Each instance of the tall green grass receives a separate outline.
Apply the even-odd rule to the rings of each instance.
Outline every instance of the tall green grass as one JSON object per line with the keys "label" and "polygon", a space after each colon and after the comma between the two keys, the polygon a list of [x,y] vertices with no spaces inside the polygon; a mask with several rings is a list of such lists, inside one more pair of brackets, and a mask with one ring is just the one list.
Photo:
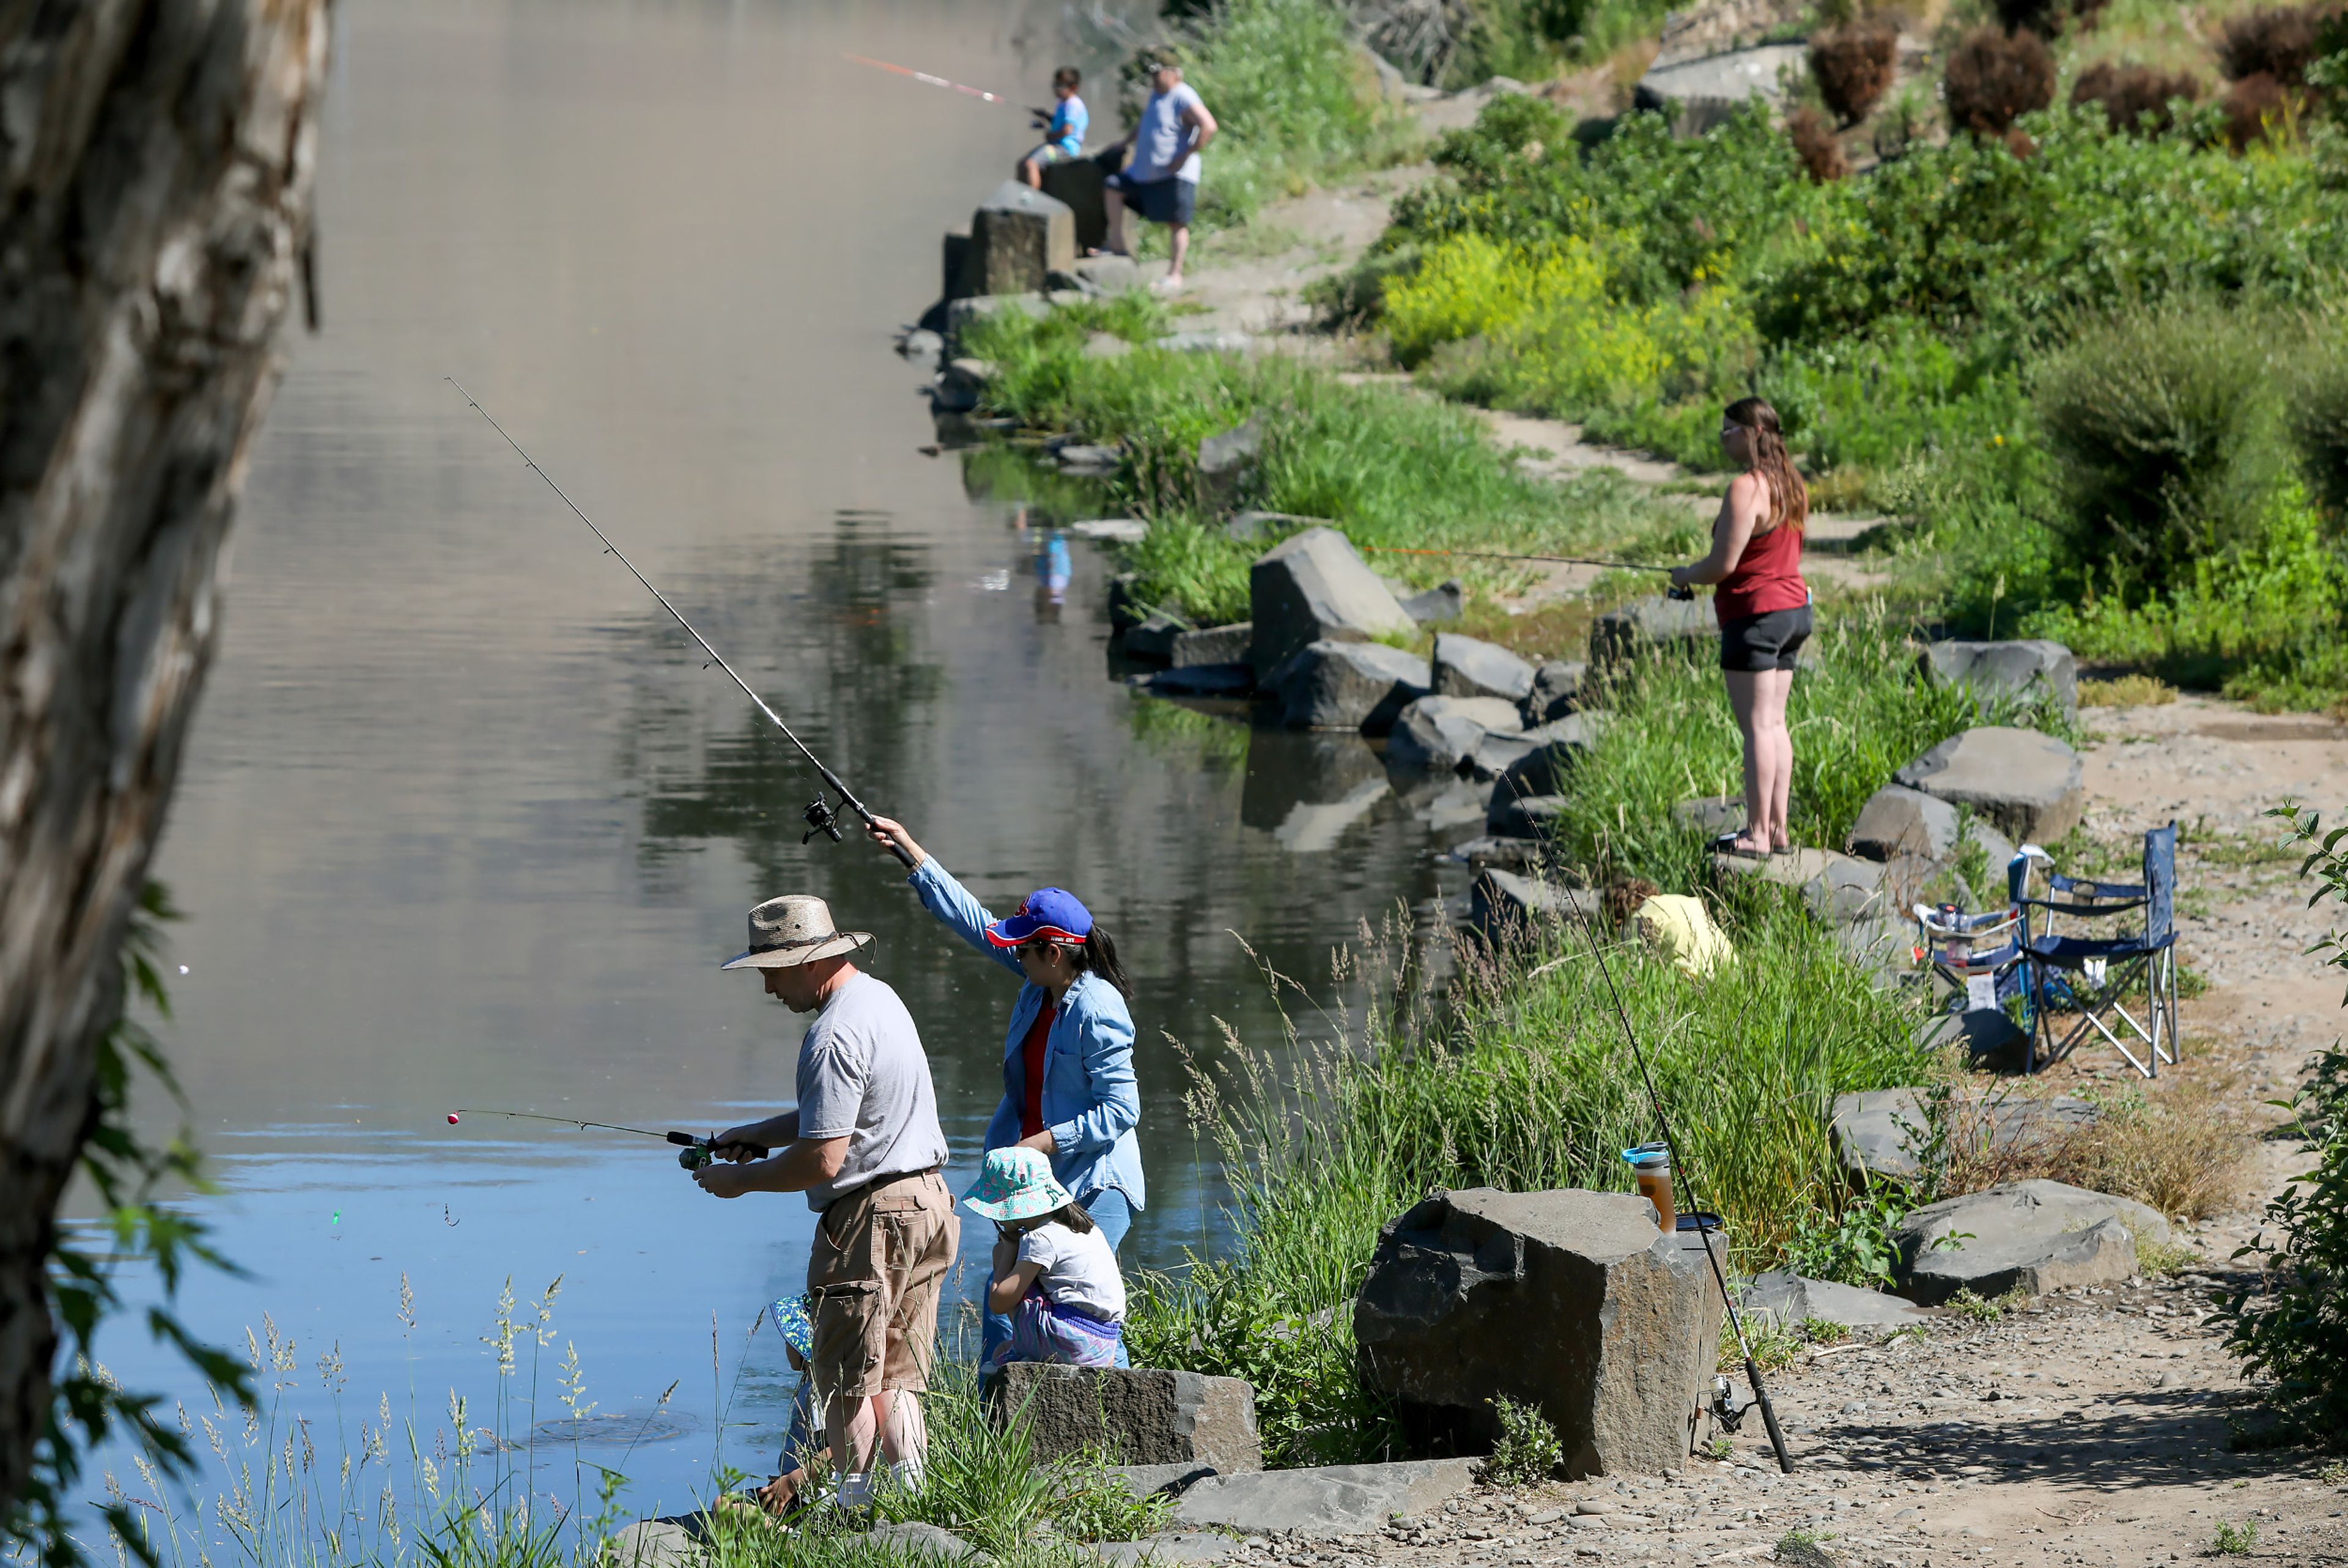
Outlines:
{"label": "tall green grass", "polygon": [[[1121,446],[1125,458],[1108,486],[1117,500],[1153,526],[1128,559],[1151,599],[1169,601],[1203,623],[1245,619],[1248,566],[1270,539],[1231,540],[1219,525],[1227,505],[1334,520],[1359,546],[1567,551],[1684,521],[1684,508],[1663,507],[1615,475],[1599,473],[1560,483],[1526,476],[1492,443],[1480,415],[1400,388],[1346,384],[1326,371],[1283,357],[1179,352],[1149,346],[1164,319],[1132,302],[1058,309],[1038,319],[1004,312],[969,325],[963,351],[994,364],[986,407],[1033,427],[1080,432],[1087,440]],[[1235,496],[1209,491],[1197,472],[1198,444],[1254,418],[1263,435],[1262,458]],[[1373,563],[1391,575],[1418,580],[1456,575],[1498,583],[1509,576],[1464,559],[1394,557]],[[1105,331],[1135,345],[1119,357],[1086,357],[1086,343]]]}
{"label": "tall green grass", "polygon": [[[1675,820],[1672,807],[1689,798],[1743,794],[1742,742],[1728,707],[1710,639],[1663,650],[1614,680],[1598,700],[1615,717],[1575,771],[1558,833],[1568,859],[1600,874],[1644,876],[1667,888],[1692,889],[1707,879],[1708,835]],[[2049,716],[2012,700],[1992,699],[1984,709],[1972,693],[1921,680],[1908,624],[1873,600],[1846,600],[1818,609],[1804,666],[1793,682],[1787,711],[1795,762],[1790,825],[1797,842],[1834,848],[1842,845],[1862,805],[1903,764],[1960,730],[1985,723],[2045,723]]]}
{"label": "tall green grass", "polygon": [[[1231,1184],[1231,1252],[1139,1283],[1127,1330],[1136,1361],[1243,1376],[1254,1384],[1270,1462],[1293,1464],[1371,1459],[1400,1450],[1387,1411],[1356,1376],[1352,1312],[1381,1227],[1434,1187],[1630,1189],[1620,1151],[1658,1135],[1593,951],[1582,929],[1550,924],[1501,964],[1469,959],[1444,1013],[1413,1001],[1392,961],[1398,932],[1339,963],[1336,988],[1387,1002],[1321,1020],[1322,1044],[1242,1042],[1221,1071],[1195,1069],[1190,1107],[1219,1148]],[[1877,990],[1800,909],[1783,902],[1758,909],[1737,928],[1738,963],[1708,980],[1693,979],[1637,945],[1605,941],[1604,957],[1653,1067],[1695,1197],[1725,1215],[1734,1257],[1747,1268],[1774,1262],[1805,1215],[1836,1212],[1844,1195],[1827,1134],[1837,1093],[1915,1081],[1928,1066],[1912,1041],[1917,1003]]]}

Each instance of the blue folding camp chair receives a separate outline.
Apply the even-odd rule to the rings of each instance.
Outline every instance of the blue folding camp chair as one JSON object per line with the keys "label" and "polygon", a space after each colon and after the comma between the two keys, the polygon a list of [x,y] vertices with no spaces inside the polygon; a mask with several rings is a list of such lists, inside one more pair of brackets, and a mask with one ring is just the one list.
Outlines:
{"label": "blue folding camp chair", "polygon": [[2012,907],[1974,915],[1948,905],[1936,907],[1917,902],[1911,911],[1919,928],[1914,958],[1927,964],[1952,991],[1941,1014],[1954,1021],[1948,1037],[1961,1034],[1975,1055],[1993,1051],[2013,1041],[2024,1032],[2010,1020],[2006,1009],[2025,994],[2021,912]]}
{"label": "blue folding camp chair", "polygon": [[[2145,1077],[2156,1077],[2160,1063],[2178,1061],[2174,921],[2176,824],[2145,834],[2142,883],[2130,885],[2068,877],[2053,871],[2050,856],[2035,845],[2024,845],[2009,865],[2009,894],[2023,920],[2022,939],[2033,1031],[2024,1071],[2066,1057],[2091,1032],[2101,1035]],[[2111,918],[2141,909],[2141,931],[2118,937],[2073,935],[2055,929],[2059,923]],[[2029,897],[2033,866],[2045,862],[2048,897]],[[2127,1008],[2126,998],[2141,984],[2146,999],[2146,1018],[2141,1023]],[[2055,1013],[2059,1009],[2076,1015],[2058,1037]],[[2147,1049],[2141,1058],[2113,1024]]]}

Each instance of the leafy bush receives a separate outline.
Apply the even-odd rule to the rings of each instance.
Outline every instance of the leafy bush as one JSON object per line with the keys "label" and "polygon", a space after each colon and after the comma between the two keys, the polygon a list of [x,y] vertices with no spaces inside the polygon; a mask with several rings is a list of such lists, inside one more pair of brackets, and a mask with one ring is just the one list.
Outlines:
{"label": "leafy bush", "polygon": [[[2270,1380],[2265,1396],[2289,1428],[2319,1446],[2348,1450],[2348,1048],[2336,1043],[2315,1061],[2292,1105],[2314,1158],[2312,1167],[2268,1204],[2260,1235],[2234,1255],[2257,1259],[2262,1277],[2260,1287],[2240,1292],[2226,1304],[2227,1348],[2242,1359],[2246,1372]],[[2291,843],[2308,847],[2301,872],[2316,882],[2310,902],[2348,906],[2348,828],[2323,829],[2316,815],[2289,805],[2269,814],[2282,818],[2292,830]],[[2336,928],[2316,949],[2330,951],[2330,964],[2348,969],[2348,938]]]}
{"label": "leafy bush", "polygon": [[1849,127],[1864,118],[1889,88],[1895,75],[1898,31],[1888,19],[1868,19],[1818,34],[1810,40],[1808,67],[1824,102]]}
{"label": "leafy bush", "polygon": [[2037,34],[2025,30],[2010,34],[1986,26],[1969,35],[1951,52],[1943,73],[1943,96],[1952,128],[1983,137],[2004,137],[2022,115],[2045,108],[2053,102],[2056,76],[2054,56]]}
{"label": "leafy bush", "polygon": [[2228,79],[2240,81],[2264,75],[2285,86],[2304,86],[2308,66],[2318,56],[2322,22],[2341,9],[2335,3],[2302,6],[2259,9],[2232,17],[2223,26],[2216,48],[2220,68]]}
{"label": "leafy bush", "polygon": [[1539,1408],[1502,1396],[1491,1401],[1499,1427],[1499,1437],[1488,1457],[1478,1468],[1478,1478],[1488,1486],[1514,1488],[1537,1485],[1554,1477],[1563,1461],[1563,1445],[1557,1430]]}
{"label": "leafy bush", "polygon": [[2103,109],[2114,132],[2157,135],[2168,131],[2174,124],[2173,100],[2198,101],[2202,89],[2199,80],[2188,73],[2168,73],[2145,65],[2102,61],[2090,67],[2076,78],[2070,101],[2075,106],[2094,105]]}
{"label": "leafy bush", "polygon": [[2336,320],[2323,332],[2310,334],[2303,347],[2308,362],[2300,384],[2294,389],[2288,423],[2307,485],[2316,498],[2327,508],[2336,526],[2348,523],[2348,331]]}
{"label": "leafy bush", "polygon": [[1816,1209],[1798,1222],[1787,1253],[1786,1266],[1806,1277],[1879,1289],[1891,1283],[1898,1260],[1897,1227],[1917,1205],[1908,1189],[1891,1182],[1876,1182],[1861,1194],[1844,1200],[1838,1214]]}
{"label": "leafy bush", "polygon": [[2062,464],[2069,505],[2066,542],[2079,561],[2098,562],[2156,592],[2188,579],[2195,565],[2238,550],[2256,539],[2282,468],[2279,405],[2266,336],[2256,320],[2204,302],[2188,302],[2131,312],[2085,324],[2039,369],[2035,400],[2050,446]]}

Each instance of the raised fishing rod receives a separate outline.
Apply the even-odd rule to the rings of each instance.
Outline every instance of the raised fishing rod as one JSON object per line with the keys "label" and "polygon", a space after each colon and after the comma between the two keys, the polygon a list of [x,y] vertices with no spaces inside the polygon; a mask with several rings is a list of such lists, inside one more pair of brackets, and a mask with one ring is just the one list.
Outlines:
{"label": "raised fishing rod", "polygon": [[[1361,549],[1375,553],[1396,553],[1421,556],[1462,557],[1490,559],[1580,565],[1643,572],[1670,572],[1673,568],[1645,563],[1633,563],[1601,559],[1462,549],[1448,549],[1395,547],[1360,546]],[[1667,589],[1667,597],[1685,601],[1694,598],[1692,588],[1675,585]]]}
{"label": "raised fishing rod", "polygon": [[[490,1114],[507,1118],[536,1120],[587,1130],[605,1130],[657,1139],[680,1148],[679,1165],[691,1172],[711,1163],[716,1146],[714,1135],[699,1136],[675,1130],[659,1132],[625,1125],[489,1108],[460,1108],[447,1114],[448,1124],[458,1125],[462,1114]],[[764,1157],[768,1151],[757,1149],[755,1157]]]}
{"label": "raised fishing rod", "polygon": [[909,77],[923,84],[954,91],[989,102],[1013,107],[1010,99],[1005,97],[902,66],[850,53],[844,53],[843,57],[850,61]]}
{"label": "raised fishing rod", "polygon": [[[1789,1474],[1795,1470],[1770,1399],[1743,1327],[1735,1303],[1704,1222],[1692,1179],[1685,1182],[1690,1209],[1696,1216],[1696,1230],[1725,1308],[1755,1398],[1763,1414],[1766,1430],[1782,1472]],[[1647,1062],[1592,924],[1581,900],[1568,900],[1581,924],[1631,1050],[1675,1167],[1675,1176],[1685,1170],[1679,1145],[1649,1070]]]}
{"label": "raised fishing rod", "polygon": [[[722,670],[817,772],[826,786],[839,795],[839,805],[851,812],[870,828],[876,816],[805,743],[767,702],[734,669],[584,512],[473,396],[450,376],[446,378],[564,503],[706,653],[711,663]],[[820,793],[801,815],[808,826],[802,845],[822,832],[834,842],[844,842],[834,807]],[[910,853],[892,839],[887,843],[891,853],[909,871],[915,866]]]}

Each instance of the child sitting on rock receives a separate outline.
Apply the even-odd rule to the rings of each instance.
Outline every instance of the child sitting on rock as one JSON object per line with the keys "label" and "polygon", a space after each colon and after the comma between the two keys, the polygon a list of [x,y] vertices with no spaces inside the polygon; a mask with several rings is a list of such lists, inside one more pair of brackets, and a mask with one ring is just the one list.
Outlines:
{"label": "child sitting on rock", "polygon": [[1126,1291],[1114,1253],[1088,1214],[1055,1178],[1048,1159],[1037,1150],[1015,1145],[988,1151],[979,1179],[963,1200],[963,1208],[998,1225],[986,1309],[1013,1318],[1013,1336],[987,1365],[990,1371],[1014,1360],[1107,1368],[1117,1364],[1127,1303]]}

